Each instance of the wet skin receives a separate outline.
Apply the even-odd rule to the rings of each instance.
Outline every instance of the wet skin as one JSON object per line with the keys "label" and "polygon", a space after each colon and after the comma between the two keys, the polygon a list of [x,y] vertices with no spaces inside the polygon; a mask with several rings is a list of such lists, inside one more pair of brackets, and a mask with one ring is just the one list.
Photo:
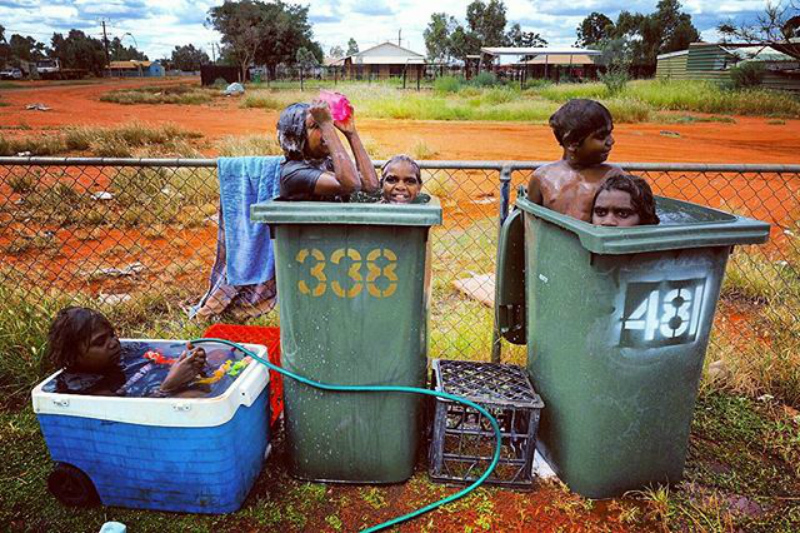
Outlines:
{"label": "wet skin", "polygon": [[612,133],[613,127],[598,130],[586,138],[581,143],[566,146],[562,160],[542,166],[535,171],[528,185],[528,198],[532,201],[553,210],[587,222],[591,222],[592,212],[592,202],[601,183],[610,176],[624,173],[620,166],[605,163],[615,142]]}
{"label": "wet skin", "polygon": [[399,161],[386,168],[383,179],[382,196],[382,201],[388,203],[405,204],[413,202],[417,197],[421,189],[421,185],[420,181],[417,177],[414,166],[405,161]]}
{"label": "wet skin", "polygon": [[[353,113],[346,121],[334,121],[327,103],[315,100],[310,106],[306,120],[307,133],[305,155],[312,159],[320,159],[330,156],[334,167],[334,173],[326,172],[318,178],[313,194],[328,196],[352,193],[359,190],[374,192],[378,187],[377,174],[356,130]],[[355,158],[354,165],[337,134],[338,129],[346,138]]]}
{"label": "wet skin", "polygon": [[640,221],[640,216],[634,209],[629,192],[617,190],[604,190],[597,197],[592,215],[592,224],[610,227],[630,227],[639,225]]}

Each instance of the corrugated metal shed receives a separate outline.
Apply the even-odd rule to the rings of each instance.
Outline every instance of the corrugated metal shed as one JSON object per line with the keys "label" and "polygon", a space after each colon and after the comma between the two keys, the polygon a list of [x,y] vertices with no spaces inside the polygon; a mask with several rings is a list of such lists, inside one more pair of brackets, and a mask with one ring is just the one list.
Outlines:
{"label": "corrugated metal shed", "polygon": [[656,76],[660,78],[703,80],[717,82],[730,82],[731,68],[744,61],[757,61],[764,64],[766,70],[762,84],[764,87],[783,90],[800,91],[800,62],[795,60],[768,47],[725,45],[710,43],[692,43],[687,50],[658,56]]}

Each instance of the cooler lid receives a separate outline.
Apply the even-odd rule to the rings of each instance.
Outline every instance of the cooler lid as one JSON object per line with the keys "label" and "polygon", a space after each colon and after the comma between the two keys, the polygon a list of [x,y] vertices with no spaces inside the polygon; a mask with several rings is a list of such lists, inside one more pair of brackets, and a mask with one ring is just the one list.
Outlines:
{"label": "cooler lid", "polygon": [[688,248],[713,247],[765,243],[769,238],[770,224],[761,221],[670,198],[656,197],[657,211],[662,221],[659,225],[646,225],[623,229],[596,226],[554,211],[521,197],[516,200],[516,206],[523,211],[576,234],[584,248],[593,253],[602,254],[626,254]]}

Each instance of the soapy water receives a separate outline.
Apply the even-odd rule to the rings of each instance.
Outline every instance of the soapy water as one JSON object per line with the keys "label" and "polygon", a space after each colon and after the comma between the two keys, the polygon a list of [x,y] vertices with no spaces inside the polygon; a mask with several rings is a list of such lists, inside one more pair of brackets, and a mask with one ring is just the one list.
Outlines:
{"label": "soapy water", "polygon": [[[129,397],[149,397],[156,393],[174,363],[186,349],[186,343],[170,341],[121,341],[120,369],[122,376],[117,382],[120,386],[117,390],[118,395]],[[220,343],[206,343],[202,346],[206,353],[206,364],[200,377],[186,389],[205,392],[207,398],[215,397],[224,393],[249,363],[250,359],[237,349]],[[58,376],[42,387],[45,392],[56,392]],[[89,389],[96,376],[86,375],[85,380]],[[77,380],[81,380],[83,376],[77,376]]]}

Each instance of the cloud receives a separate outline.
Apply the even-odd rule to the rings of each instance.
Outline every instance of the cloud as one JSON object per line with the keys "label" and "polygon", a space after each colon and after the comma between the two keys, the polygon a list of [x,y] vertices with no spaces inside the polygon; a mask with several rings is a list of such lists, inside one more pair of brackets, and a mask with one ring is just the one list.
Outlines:
{"label": "cloud", "polygon": [[354,13],[370,16],[390,16],[394,15],[394,11],[388,6],[384,0],[359,0],[353,4],[351,8]]}

